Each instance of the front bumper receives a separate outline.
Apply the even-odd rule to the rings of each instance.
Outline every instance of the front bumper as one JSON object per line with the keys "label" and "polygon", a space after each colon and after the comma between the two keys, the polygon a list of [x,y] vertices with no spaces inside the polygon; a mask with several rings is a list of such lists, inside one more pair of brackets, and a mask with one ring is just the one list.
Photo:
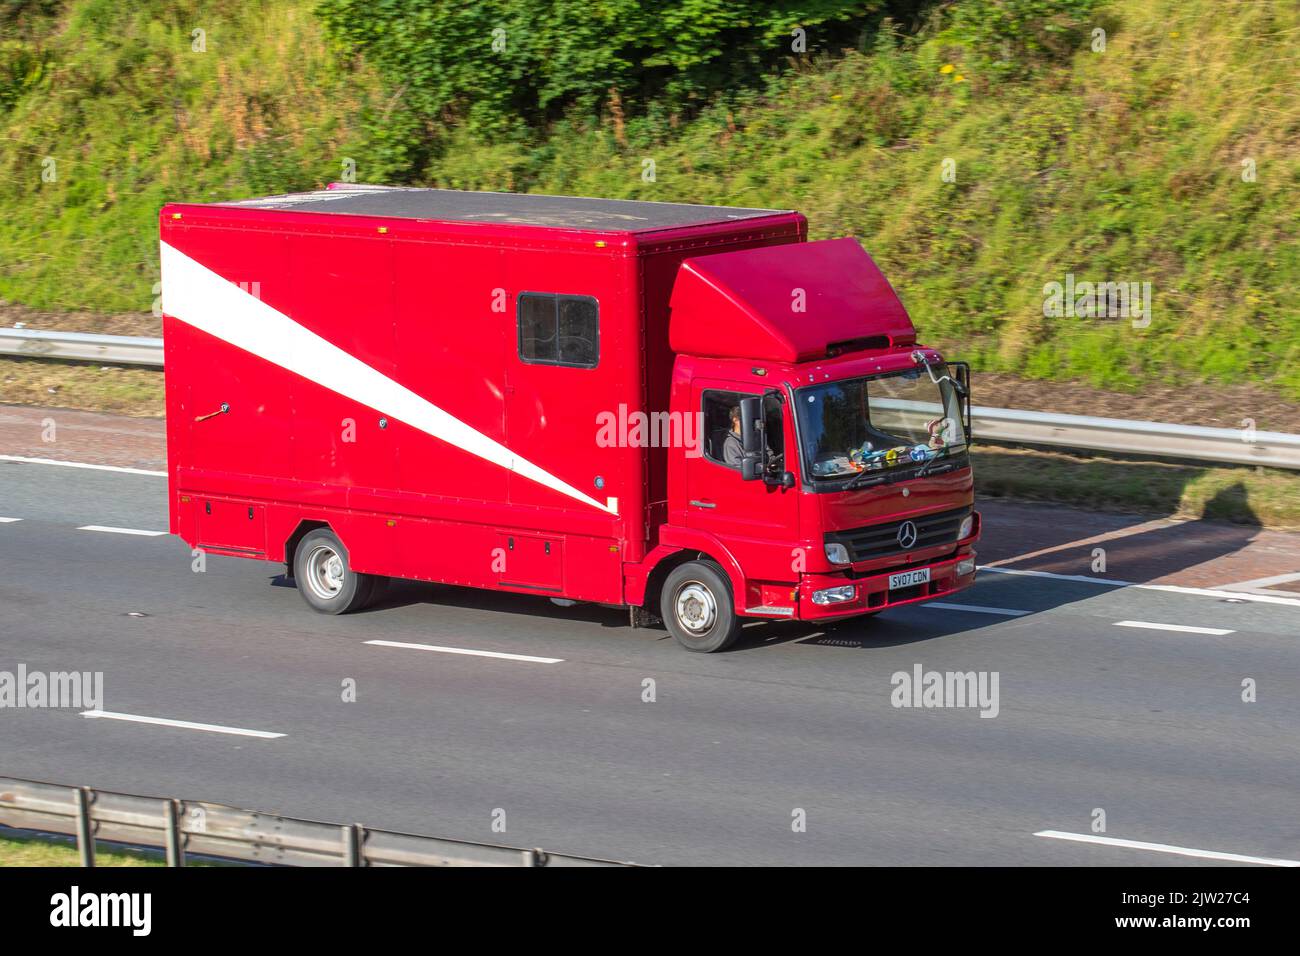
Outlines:
{"label": "front bumper", "polygon": [[[816,620],[847,617],[925,601],[958,592],[973,584],[976,576],[974,568],[975,550],[967,545],[953,555],[940,561],[891,568],[869,576],[850,577],[846,574],[806,573],[800,579],[799,594],[794,616],[800,620]],[[929,567],[930,582],[890,591],[888,584],[890,576],[904,570],[913,570]],[[830,604],[816,604],[813,600],[814,592],[854,585],[854,596],[851,600]],[[957,572],[958,564],[970,561],[971,569],[960,576]]]}

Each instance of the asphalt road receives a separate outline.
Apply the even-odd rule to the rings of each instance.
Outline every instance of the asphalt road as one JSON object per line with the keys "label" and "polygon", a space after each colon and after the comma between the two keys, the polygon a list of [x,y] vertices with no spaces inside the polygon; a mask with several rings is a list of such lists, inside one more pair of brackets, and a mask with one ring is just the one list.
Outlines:
{"label": "asphalt road", "polygon": [[[689,655],[660,630],[630,630],[623,612],[443,587],[399,585],[379,608],[339,619],[315,615],[269,563],[214,557],[196,574],[188,548],[176,539],[77,529],[86,525],[165,531],[165,480],[139,475],[0,461],[0,517],[22,519],[0,523],[0,671],[103,671],[105,711],[284,734],[267,739],[80,716],[78,709],[0,709],[0,775],[214,801],[288,815],[656,864],[1004,864],[1213,865],[1213,859],[1035,836],[1042,830],[1091,835],[1094,807],[1106,811],[1105,838],[1296,861],[1300,847],[1300,600],[1239,598],[992,572],[953,602],[1021,614],[920,607],[820,630],[792,622],[753,624],[737,650],[721,655]],[[997,717],[982,718],[977,708],[897,708],[891,675],[922,670],[997,672]],[[374,639],[558,659],[548,663],[373,645]],[[1224,635],[1117,625],[1123,621],[1230,631]],[[1245,679],[1257,681],[1257,701],[1242,702]],[[344,703],[342,684],[351,679],[358,699]],[[505,811],[506,832],[491,829],[497,810]],[[806,832],[791,827],[798,809],[806,814]],[[655,701],[643,701],[645,680],[655,682]]]}

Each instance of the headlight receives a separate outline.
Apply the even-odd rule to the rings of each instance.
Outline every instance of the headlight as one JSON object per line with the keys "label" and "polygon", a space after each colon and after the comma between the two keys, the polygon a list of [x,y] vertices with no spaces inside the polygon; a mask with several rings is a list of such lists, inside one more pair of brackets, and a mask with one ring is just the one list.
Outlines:
{"label": "headlight", "polygon": [[955,575],[959,577],[965,576],[972,573],[976,570],[976,560],[973,558],[967,558],[957,563],[955,567]]}
{"label": "headlight", "polygon": [[966,517],[960,525],[958,536],[958,540],[962,540],[970,536],[974,523],[975,517],[973,514]]}
{"label": "headlight", "polygon": [[849,554],[845,545],[841,543],[829,543],[825,545],[825,556],[829,562],[837,564],[847,564],[851,563]]}
{"label": "headlight", "polygon": [[852,600],[856,595],[856,586],[848,585],[823,590],[815,591],[812,596],[813,603],[819,605],[841,603]]}

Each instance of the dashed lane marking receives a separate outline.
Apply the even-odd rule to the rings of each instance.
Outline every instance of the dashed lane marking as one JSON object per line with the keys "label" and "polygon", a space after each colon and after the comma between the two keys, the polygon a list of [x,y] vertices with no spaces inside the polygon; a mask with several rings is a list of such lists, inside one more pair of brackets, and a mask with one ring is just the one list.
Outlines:
{"label": "dashed lane marking", "polygon": [[129,535],[152,537],[163,536],[169,533],[164,531],[145,530],[93,525],[79,526],[77,530]]}
{"label": "dashed lane marking", "polygon": [[269,739],[284,738],[285,734],[188,721],[129,714],[94,710],[81,712],[81,716],[90,719],[107,719],[224,734]]}
{"label": "dashed lane marking", "polygon": [[1155,630],[1180,632],[1219,636],[1223,636],[1235,633],[1235,630],[1150,622],[1126,620],[1114,622],[1114,626]]}
{"label": "dashed lane marking", "polygon": [[514,654],[481,650],[382,640],[371,640],[364,642],[369,645],[405,649],[419,650],[460,655],[475,656],[515,661],[550,664],[561,663],[563,659]]}

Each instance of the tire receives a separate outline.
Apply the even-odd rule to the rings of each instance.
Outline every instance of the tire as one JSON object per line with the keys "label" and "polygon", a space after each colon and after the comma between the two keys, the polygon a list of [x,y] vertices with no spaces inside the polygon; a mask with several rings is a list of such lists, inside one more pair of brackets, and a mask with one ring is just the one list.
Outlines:
{"label": "tire", "polygon": [[328,529],[322,528],[309,532],[299,544],[294,554],[294,578],[299,591],[309,606],[321,613],[337,615],[362,609],[369,604],[379,589],[382,578],[352,571],[347,551],[335,534]]}
{"label": "tire", "polygon": [[726,575],[714,564],[696,561],[684,564],[670,572],[661,591],[660,602],[661,615],[667,629],[682,646],[691,651],[706,653],[722,651],[731,645],[740,634],[740,621],[735,612],[732,589]]}

